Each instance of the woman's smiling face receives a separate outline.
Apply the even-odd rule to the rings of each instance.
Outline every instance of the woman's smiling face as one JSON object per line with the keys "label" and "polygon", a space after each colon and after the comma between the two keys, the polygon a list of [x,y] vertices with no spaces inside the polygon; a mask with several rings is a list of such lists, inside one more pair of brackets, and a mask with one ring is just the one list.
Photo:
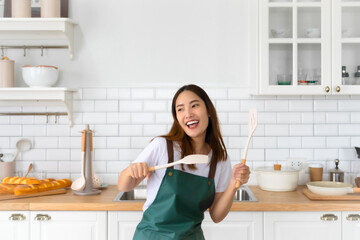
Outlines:
{"label": "woman's smiling face", "polygon": [[205,102],[197,95],[191,91],[185,90],[180,94],[176,100],[176,105],[175,103],[176,111],[176,117],[180,125],[187,135],[193,139],[202,137],[201,138],[205,139],[206,134],[206,130],[208,126],[209,122],[209,117]]}

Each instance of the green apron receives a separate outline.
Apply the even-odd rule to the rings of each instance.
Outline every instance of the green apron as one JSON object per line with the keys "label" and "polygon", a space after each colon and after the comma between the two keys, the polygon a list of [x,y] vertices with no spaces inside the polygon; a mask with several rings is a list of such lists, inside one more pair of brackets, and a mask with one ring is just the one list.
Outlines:
{"label": "green apron", "polygon": [[[216,169],[216,164],[211,164],[208,178],[188,173],[171,168],[167,169],[157,194],[153,202],[144,213],[141,221],[137,227],[133,239],[136,240],[185,240],[200,240],[204,239],[203,233],[201,228],[201,224],[204,217],[204,213],[211,205],[214,199],[215,193],[214,181],[213,179]],[[169,159],[169,163],[173,162],[173,146],[172,141],[167,141],[167,147]]]}

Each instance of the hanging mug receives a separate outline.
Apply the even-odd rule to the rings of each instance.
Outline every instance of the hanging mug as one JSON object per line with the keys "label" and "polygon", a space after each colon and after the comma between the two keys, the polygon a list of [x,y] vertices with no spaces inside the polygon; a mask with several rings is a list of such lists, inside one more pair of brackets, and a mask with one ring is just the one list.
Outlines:
{"label": "hanging mug", "polygon": [[14,61],[9,59],[8,57],[2,57],[0,61],[0,88],[3,88],[14,87]]}

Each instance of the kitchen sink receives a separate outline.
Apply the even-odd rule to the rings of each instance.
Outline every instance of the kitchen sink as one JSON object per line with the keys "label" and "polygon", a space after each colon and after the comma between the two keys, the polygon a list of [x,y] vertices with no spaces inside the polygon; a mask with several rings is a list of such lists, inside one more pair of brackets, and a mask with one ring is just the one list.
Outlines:
{"label": "kitchen sink", "polygon": [[[113,201],[117,202],[128,201],[145,201],[146,199],[146,186],[139,186],[137,187],[131,191],[127,192],[119,192],[116,196]],[[255,196],[252,192],[247,186],[242,186],[244,187],[239,188],[236,193],[234,198],[234,202],[252,202],[257,201],[256,197]]]}

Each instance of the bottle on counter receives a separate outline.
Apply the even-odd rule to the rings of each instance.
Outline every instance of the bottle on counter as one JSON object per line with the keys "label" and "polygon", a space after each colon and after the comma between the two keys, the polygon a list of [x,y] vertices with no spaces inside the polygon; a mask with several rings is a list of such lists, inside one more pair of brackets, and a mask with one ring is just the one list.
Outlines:
{"label": "bottle on counter", "polygon": [[354,85],[360,85],[360,66],[357,66],[357,71],[356,71],[354,76],[355,78]]}
{"label": "bottle on counter", "polygon": [[335,169],[331,169],[330,172],[330,181],[337,182],[344,182],[344,172],[340,170],[338,166],[339,164],[339,159],[335,159]]}
{"label": "bottle on counter", "polygon": [[349,74],[350,73],[346,72],[346,66],[342,66],[342,85],[350,85],[349,80]]}

